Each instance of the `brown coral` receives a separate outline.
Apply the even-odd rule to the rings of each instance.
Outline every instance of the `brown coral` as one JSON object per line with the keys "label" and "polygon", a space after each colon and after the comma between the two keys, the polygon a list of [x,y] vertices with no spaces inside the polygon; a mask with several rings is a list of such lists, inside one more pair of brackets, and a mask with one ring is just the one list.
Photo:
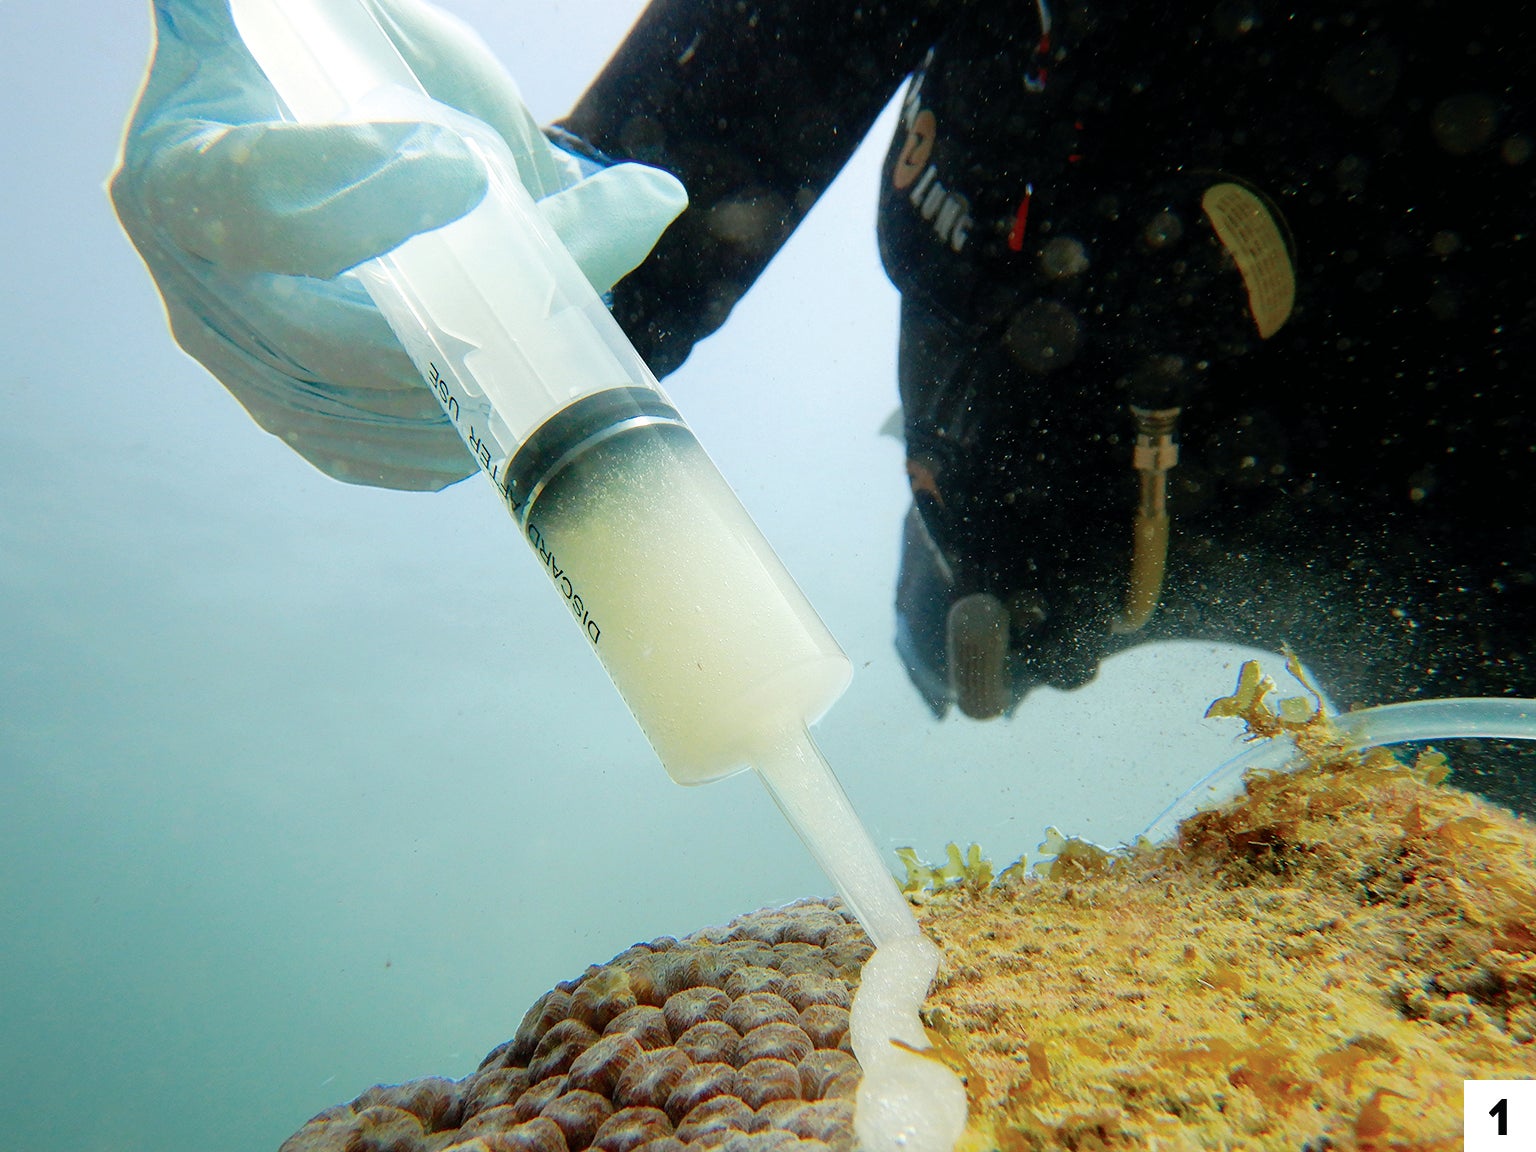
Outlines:
{"label": "brown coral", "polygon": [[515,1037],[489,1054],[476,1073],[457,1083],[440,1078],[371,1089],[351,1104],[318,1114],[282,1146],[284,1152],[679,1152],[852,1152],[852,1100],[860,1077],[846,1042],[848,1005],[870,946],[862,930],[834,903],[812,901],[758,913],[678,942],[668,937],[637,946],[545,994],[527,1013]]}

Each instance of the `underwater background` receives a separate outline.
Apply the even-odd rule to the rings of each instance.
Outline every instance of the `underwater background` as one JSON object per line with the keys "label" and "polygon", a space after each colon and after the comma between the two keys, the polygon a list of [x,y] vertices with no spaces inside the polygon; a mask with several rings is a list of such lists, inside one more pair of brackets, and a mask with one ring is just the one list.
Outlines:
{"label": "underwater background", "polygon": [[[542,990],[641,939],[688,930],[829,888],[751,775],[695,790],[671,785],[488,487],[476,478],[435,496],[370,490],[330,481],[259,430],[220,386],[172,344],[151,282],[113,218],[103,187],[151,45],[149,4],[0,0],[0,257],[5,273],[0,418],[0,1149],[22,1152],[270,1152],[311,1114],[376,1082],[469,1073]],[[893,652],[893,588],[907,489],[900,443],[878,432],[895,405],[896,295],[879,270],[874,241],[875,180],[894,117],[890,108],[868,143],[728,324],[665,385],[855,663],[854,685],[815,733],[880,847],[940,857],[946,840],[977,841],[1001,864],[1036,846],[1047,824],[1107,844],[1133,836],[1200,775],[1234,752],[1234,724],[1199,719],[1206,701],[1230,691],[1245,650],[1190,643],[1142,649],[1109,661],[1095,684],[1072,695],[1041,689],[1007,722],[933,721]],[[446,5],[475,24],[512,71],[541,121],[565,112],[623,34],[639,4],[460,0]]]}

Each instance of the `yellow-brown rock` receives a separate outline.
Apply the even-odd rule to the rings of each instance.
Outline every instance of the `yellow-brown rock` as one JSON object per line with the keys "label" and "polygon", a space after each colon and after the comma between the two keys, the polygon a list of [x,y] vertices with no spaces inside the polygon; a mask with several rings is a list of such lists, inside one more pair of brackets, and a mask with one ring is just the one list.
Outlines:
{"label": "yellow-brown rock", "polygon": [[1046,879],[1016,878],[992,887],[953,885],[929,900],[920,918],[947,954],[940,985],[928,1003],[944,1058],[968,1070],[972,1105],[969,1151],[1057,1149],[1453,1149],[1461,1147],[1464,1078],[1536,1078],[1536,828],[1465,794],[1426,782],[1439,774],[1432,759],[1415,770],[1378,751],[1250,781],[1248,794],[1226,808],[1186,820],[1175,843],[1112,857],[1090,850],[1061,852]]}

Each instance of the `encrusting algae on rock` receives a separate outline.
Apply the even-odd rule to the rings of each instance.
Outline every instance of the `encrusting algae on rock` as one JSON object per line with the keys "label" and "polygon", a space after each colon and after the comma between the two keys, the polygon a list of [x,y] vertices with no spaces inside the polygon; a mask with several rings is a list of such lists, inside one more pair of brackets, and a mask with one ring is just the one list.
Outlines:
{"label": "encrusting algae on rock", "polygon": [[[1463,1079],[1536,1078],[1536,827],[1443,784],[1445,759],[1429,752],[1407,764],[1384,750],[1337,754],[1319,709],[1269,712],[1261,677],[1225,701],[1258,732],[1268,723],[1295,735],[1308,763],[1295,772],[1252,775],[1238,800],[1185,820],[1173,841],[1110,853],[1064,839],[1033,877],[1016,865],[994,881],[978,849],[933,868],[905,854],[923,929],[941,946],[945,960],[925,1013],[934,1057],[966,1076],[971,1118],[960,1152],[1117,1149],[1433,1150],[1461,1147]],[[835,904],[813,901],[743,917],[727,927],[638,946],[547,994],[472,1077],[379,1088],[316,1117],[283,1146],[283,1152],[710,1152],[854,1152],[853,1097],[861,1074],[847,1043],[847,1010],[871,946],[855,922]]]}
{"label": "encrusting algae on rock", "polygon": [[1383,749],[1338,754],[1320,709],[1267,708],[1268,682],[1253,665],[1213,713],[1240,716],[1258,733],[1292,732],[1308,761],[1297,772],[1252,774],[1237,801],[1183,821],[1173,842],[1110,853],[1076,841],[1057,842],[1043,880],[1011,879],[990,887],[953,885],[930,897],[920,919],[946,953],[939,984],[929,1001],[930,1019],[968,1070],[972,1107],[970,1149],[1395,1149],[1461,1148],[1463,1079],[1536,1077],[1536,826],[1446,786],[1446,759],[1432,751],[1407,764]]}

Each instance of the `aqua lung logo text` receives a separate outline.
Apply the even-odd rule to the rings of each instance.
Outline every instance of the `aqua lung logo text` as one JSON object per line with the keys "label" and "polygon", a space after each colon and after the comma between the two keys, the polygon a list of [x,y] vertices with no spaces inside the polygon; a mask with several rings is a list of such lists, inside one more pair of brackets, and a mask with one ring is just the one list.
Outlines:
{"label": "aqua lung logo text", "polygon": [[974,223],[966,197],[946,187],[939,177],[937,166],[930,162],[937,136],[937,119],[930,109],[922,107],[920,97],[922,84],[920,76],[910,90],[904,103],[902,122],[907,134],[892,175],[893,186],[900,191],[907,191],[908,200],[923,220],[928,222],[939,241],[958,254],[965,246]]}
{"label": "aqua lung logo text", "polygon": [[559,565],[553,551],[548,547],[536,525],[530,522],[526,530],[530,543],[544,564],[554,583],[566,600],[574,615],[594,646],[599,642],[601,630],[570,577]]}

